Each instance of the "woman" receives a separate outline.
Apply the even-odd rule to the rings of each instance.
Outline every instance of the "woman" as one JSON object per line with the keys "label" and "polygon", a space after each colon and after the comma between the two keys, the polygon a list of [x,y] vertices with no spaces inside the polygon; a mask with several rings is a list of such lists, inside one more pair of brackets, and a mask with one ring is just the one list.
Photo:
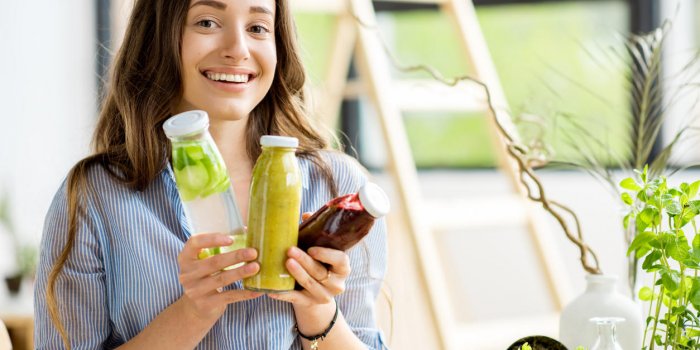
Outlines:
{"label": "woman", "polygon": [[242,216],[247,217],[248,190],[254,161],[260,153],[259,138],[265,134],[291,135],[300,139],[299,155],[303,178],[302,211],[314,211],[335,195],[355,191],[367,180],[359,165],[337,152],[325,151],[329,144],[311,126],[303,112],[305,75],[296,47],[292,19],[287,0],[137,0],[114,68],[94,137],[95,154],[77,163],[54,199],[46,219],[36,292],[36,348],[211,349],[310,349],[311,342],[302,338],[328,333],[318,344],[321,349],[359,349],[384,347],[374,319],[374,304],[385,270],[385,223],[380,220],[363,244],[347,252],[315,247],[306,252],[290,248],[286,267],[304,289],[280,295],[263,295],[241,289],[241,279],[255,274],[260,267],[254,262],[212,277],[225,266],[256,260],[254,249],[243,249],[198,261],[197,254],[203,248],[230,244],[226,235],[215,233],[190,236],[169,165],[169,144],[161,128],[164,121],[173,114],[192,109],[207,110],[211,121],[210,130],[228,167]]}

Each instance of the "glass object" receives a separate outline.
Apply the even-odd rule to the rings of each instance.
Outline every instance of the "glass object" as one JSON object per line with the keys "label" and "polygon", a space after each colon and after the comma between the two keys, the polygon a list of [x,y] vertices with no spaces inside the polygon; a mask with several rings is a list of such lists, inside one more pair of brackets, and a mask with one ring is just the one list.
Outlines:
{"label": "glass object", "polygon": [[231,246],[207,248],[202,250],[199,255],[200,259],[245,247],[246,241],[244,227],[225,164],[208,130],[209,124],[208,114],[204,111],[192,110],[173,116],[164,123],[163,128],[172,145],[172,167],[178,191],[180,195],[192,235],[215,232],[230,234],[235,241]]}
{"label": "glass object", "polygon": [[321,246],[345,251],[353,246],[369,233],[376,219],[385,216],[389,210],[389,200],[385,193],[378,185],[368,182],[356,193],[349,194],[335,198],[327,203],[301,224],[299,230],[299,239],[298,246],[304,251],[313,246]]}
{"label": "glass object", "polygon": [[624,349],[642,349],[642,343],[644,326],[641,305],[634,302],[629,296],[618,292],[616,288],[618,277],[610,275],[589,275],[585,276],[587,283],[585,292],[577,297],[565,307],[561,314],[559,332],[559,339],[569,350],[581,345],[587,347],[594,343],[597,336],[597,329],[590,319],[596,317],[619,317],[625,319],[624,323],[620,324],[617,330],[618,341]]}
{"label": "glass object", "polygon": [[248,246],[256,249],[258,253],[257,261],[260,265],[260,271],[254,276],[244,279],[244,287],[249,290],[273,293],[293,290],[295,281],[285,267],[288,248],[297,245],[301,200],[301,174],[295,153],[298,142],[297,138],[265,135],[261,139],[262,153],[255,163],[251,184],[248,223]]}
{"label": "glass object", "polygon": [[621,345],[617,342],[615,332],[616,328],[616,324],[624,321],[624,318],[612,317],[596,317],[589,320],[596,325],[598,332],[598,337],[595,343],[590,350],[622,350]]}

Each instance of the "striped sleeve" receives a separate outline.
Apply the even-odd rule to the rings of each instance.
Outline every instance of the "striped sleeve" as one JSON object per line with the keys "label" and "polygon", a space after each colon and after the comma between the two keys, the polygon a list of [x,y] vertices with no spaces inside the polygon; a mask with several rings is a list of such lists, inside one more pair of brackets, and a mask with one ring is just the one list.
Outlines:
{"label": "striped sleeve", "polygon": [[[77,233],[74,246],[55,285],[56,297],[61,320],[67,332],[73,349],[102,349],[111,332],[106,299],[104,270],[97,235],[99,229],[92,207],[88,204],[86,213],[78,216]],[[49,273],[66,243],[68,230],[67,185],[65,181],[54,198],[47,215],[40,247],[40,255],[35,292],[35,349],[64,349],[62,340],[49,315],[46,294]]]}
{"label": "striped sleeve", "polygon": [[[387,232],[385,219],[383,218],[375,222],[371,231],[362,241],[348,251],[351,263],[351,274],[346,282],[346,291],[336,298],[340,308],[348,324],[361,341],[371,349],[385,349],[383,335],[377,325],[375,311],[375,304],[386,273],[387,263]],[[368,180],[366,171],[352,158],[345,156],[339,156],[340,160],[333,161],[333,168],[340,194],[356,192]]]}

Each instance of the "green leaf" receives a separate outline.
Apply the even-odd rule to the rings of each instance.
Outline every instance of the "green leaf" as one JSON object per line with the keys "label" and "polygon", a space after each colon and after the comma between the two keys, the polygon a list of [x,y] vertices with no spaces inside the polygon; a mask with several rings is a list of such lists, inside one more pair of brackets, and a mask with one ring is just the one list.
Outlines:
{"label": "green leaf", "polygon": [[676,316],[680,315],[686,311],[686,307],[681,305],[681,306],[674,307],[671,309],[671,313]]}
{"label": "green leaf", "polygon": [[684,262],[690,255],[690,248],[685,237],[681,236],[670,242],[666,248],[667,255],[668,255],[675,260],[679,262]]}
{"label": "green leaf", "polygon": [[627,252],[628,257],[630,253],[636,250],[649,244],[649,242],[653,240],[657,237],[655,233],[648,231],[644,231],[646,232],[639,233],[634,239],[630,245]]}
{"label": "green leaf", "polygon": [[693,239],[692,244],[693,249],[698,250],[700,250],[700,234],[696,235],[695,236]]}
{"label": "green leaf", "polygon": [[636,181],[632,178],[627,178],[622,180],[619,184],[621,188],[633,191],[638,191],[642,189],[642,187],[636,183]]}
{"label": "green leaf", "polygon": [[531,346],[527,343],[527,342],[523,344],[520,349],[523,350],[532,350]]}
{"label": "green leaf", "polygon": [[624,216],[623,221],[623,225],[624,229],[626,229],[628,228],[630,219],[633,215],[633,213],[628,213],[628,214]]}
{"label": "green leaf", "polygon": [[654,206],[646,206],[637,216],[637,221],[640,221],[647,225],[656,226],[660,224],[660,219],[659,210]]}
{"label": "green leaf", "polygon": [[642,265],[642,268],[647,271],[649,271],[652,267],[655,262],[659,260],[662,256],[662,255],[661,251],[655,250],[646,257]]}
{"label": "green leaf", "polygon": [[621,198],[624,203],[628,205],[632,205],[634,202],[633,198],[631,197],[629,193],[625,192],[624,191],[621,195]]}
{"label": "green leaf", "polygon": [[700,336],[700,329],[694,328],[686,327],[686,336],[690,338],[694,338]]}
{"label": "green leaf", "polygon": [[[680,219],[680,227],[683,227],[691,221],[698,215],[691,210],[685,210],[682,215]],[[678,221],[678,218],[674,219]]]}
{"label": "green leaf", "polygon": [[661,270],[661,280],[664,287],[667,291],[672,292],[676,291],[678,289],[680,280],[680,276],[678,272],[673,270],[669,271],[665,271]]}
{"label": "green leaf", "polygon": [[692,200],[687,202],[688,208],[694,212],[696,214],[700,214],[700,200]]}
{"label": "green leaf", "polygon": [[700,180],[698,180],[689,185],[689,188],[687,193],[688,197],[692,199],[693,198],[697,195],[698,191],[700,188]]}
{"label": "green leaf", "polygon": [[638,295],[639,295],[639,299],[643,301],[648,301],[652,300],[653,296],[653,292],[651,288],[647,286],[645,286],[641,288]]}
{"label": "green leaf", "polygon": [[682,206],[681,205],[678,201],[672,200],[664,203],[664,207],[669,215],[670,216],[676,216],[680,214],[682,210]]}

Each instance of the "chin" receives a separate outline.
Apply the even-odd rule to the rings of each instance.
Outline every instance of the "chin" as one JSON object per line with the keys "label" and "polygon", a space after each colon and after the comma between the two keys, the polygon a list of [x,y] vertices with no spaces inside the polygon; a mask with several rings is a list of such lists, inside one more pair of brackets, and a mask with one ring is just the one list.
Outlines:
{"label": "chin", "polygon": [[248,116],[250,112],[249,110],[246,110],[235,108],[231,109],[221,110],[211,110],[213,109],[208,110],[209,115],[211,120],[234,121],[245,120]]}

